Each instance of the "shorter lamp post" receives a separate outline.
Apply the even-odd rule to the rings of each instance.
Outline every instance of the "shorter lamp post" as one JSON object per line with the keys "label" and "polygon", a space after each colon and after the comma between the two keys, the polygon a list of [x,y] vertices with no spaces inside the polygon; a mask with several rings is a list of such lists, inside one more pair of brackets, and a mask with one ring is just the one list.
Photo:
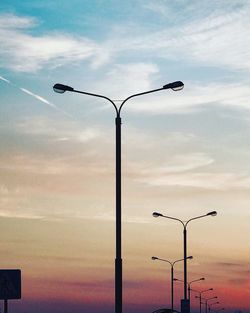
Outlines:
{"label": "shorter lamp post", "polygon": [[205,297],[204,301],[205,299],[205,304],[206,306],[205,305],[206,313],[208,313],[208,301],[219,298],[216,296],[206,299]]}
{"label": "shorter lamp post", "polygon": [[[206,279],[203,277],[189,282],[187,282],[188,286],[188,297],[190,306],[191,308],[191,289],[192,291],[191,287],[191,284],[195,282],[202,281],[203,281]],[[174,282],[175,281],[185,282],[182,280],[174,278]]]}
{"label": "shorter lamp post", "polygon": [[[152,256],[151,260],[157,260],[161,261],[166,262],[171,265],[171,312],[173,313],[174,311],[174,267],[175,263],[182,261],[184,261],[184,259],[179,259],[173,262],[169,261],[170,260],[163,259],[153,256]],[[193,256],[188,256],[187,259],[193,259]]]}
{"label": "shorter lamp post", "polygon": [[206,280],[205,279],[203,276],[202,278],[194,280],[188,283],[188,292],[189,302],[191,299],[191,284],[195,282],[202,281]]}
{"label": "shorter lamp post", "polygon": [[212,289],[214,288],[210,288],[205,290],[199,291],[191,289],[194,291],[199,293],[199,296],[194,297],[199,299],[200,308],[199,312],[201,313],[201,308],[202,300],[201,302],[202,298],[202,294],[206,292],[214,290]]}
{"label": "shorter lamp post", "polygon": [[218,301],[213,303],[212,303],[208,305],[208,309],[209,313],[211,312],[211,306],[221,303]]}
{"label": "shorter lamp post", "polygon": [[[191,298],[191,289],[192,291],[191,287],[191,284],[195,282],[202,281],[203,281],[206,279],[203,277],[189,282],[187,282],[188,288],[188,298],[190,302]],[[175,278],[174,277],[174,281],[184,282],[185,281]]]}

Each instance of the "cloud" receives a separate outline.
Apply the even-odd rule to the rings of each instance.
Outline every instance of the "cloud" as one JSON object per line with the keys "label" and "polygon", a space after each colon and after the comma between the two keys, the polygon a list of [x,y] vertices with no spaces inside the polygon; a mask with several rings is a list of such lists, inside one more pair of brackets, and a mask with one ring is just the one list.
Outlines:
{"label": "cloud", "polygon": [[166,165],[154,170],[155,173],[173,173],[184,172],[192,170],[212,164],[214,161],[212,158],[207,155],[203,153],[193,153],[191,154],[179,155],[173,156],[170,160]]}
{"label": "cloud", "polygon": [[0,217],[8,218],[23,219],[29,219],[33,220],[40,219],[44,219],[44,216],[40,215],[36,215],[35,213],[20,213],[8,211],[0,211]]}
{"label": "cloud", "polygon": [[152,100],[148,97],[138,98],[136,105],[126,107],[128,110],[150,114],[183,114],[192,113],[202,108],[208,107],[212,105],[218,105],[224,107],[230,107],[250,109],[250,97],[249,82],[247,81],[239,83],[207,83],[204,87],[201,83],[186,81],[188,82],[184,82],[185,86],[183,91],[176,92],[168,91],[167,96],[165,91],[154,94],[154,103],[152,106]]}
{"label": "cloud", "polygon": [[[53,31],[46,34],[32,35],[29,30],[39,25],[37,20],[31,17],[19,16],[8,14],[0,15],[0,38],[1,42],[0,55],[2,59],[2,65],[17,71],[34,72],[46,66],[54,67],[81,61],[87,61],[94,69],[110,61],[114,62],[115,58],[124,57],[128,54],[148,56],[154,56],[155,62],[163,59],[168,60],[183,60],[195,64],[214,65],[220,67],[241,70],[250,70],[250,40],[248,34],[250,23],[249,19],[250,5],[245,1],[239,1],[239,5],[224,3],[224,6],[219,3],[209,4],[203,4],[201,10],[201,5],[198,1],[182,5],[182,11],[178,11],[176,7],[167,2],[158,1],[153,3],[149,2],[143,5],[144,10],[148,9],[175,20],[170,25],[166,24],[164,28],[158,28],[156,31],[142,27],[138,28],[135,23],[122,25],[118,28],[114,25],[104,41],[98,42],[85,37]],[[183,10],[186,14],[186,19],[183,18]]]}
{"label": "cloud", "polygon": [[130,95],[141,91],[150,90],[152,85],[152,80],[156,77],[160,70],[159,70],[158,66],[152,63],[148,63],[138,62],[139,63],[116,64],[113,65],[111,70],[108,70],[105,75],[105,79],[96,84],[96,88],[101,92],[106,93],[108,92],[116,97],[120,100],[124,99]]}
{"label": "cloud", "polygon": [[187,187],[203,189],[218,190],[243,189],[250,189],[250,179],[249,175],[245,174],[240,174],[224,172],[217,173],[209,172],[198,172],[196,173],[186,173],[163,175],[162,174],[158,176],[152,173],[152,176],[139,179],[137,180],[152,186],[164,186]]}
{"label": "cloud", "polygon": [[57,32],[44,35],[33,35],[27,32],[26,30],[36,26],[35,19],[28,17],[21,17],[9,14],[0,16],[0,42],[1,40],[0,56],[2,60],[0,64],[3,67],[7,67],[15,71],[26,72],[34,72],[46,66],[60,66],[65,64],[88,59],[93,59],[94,65],[96,66],[104,62],[108,55],[101,52],[105,52],[93,41],[83,37],[77,37],[73,35],[67,35]]}

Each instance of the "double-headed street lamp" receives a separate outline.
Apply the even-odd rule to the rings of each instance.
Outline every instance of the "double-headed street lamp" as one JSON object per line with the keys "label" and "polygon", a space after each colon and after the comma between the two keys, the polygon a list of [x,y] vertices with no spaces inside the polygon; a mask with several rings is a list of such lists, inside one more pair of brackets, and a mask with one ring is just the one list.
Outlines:
{"label": "double-headed street lamp", "polygon": [[200,311],[199,309],[200,313],[201,313],[201,308],[202,300],[201,302],[202,298],[202,294],[209,291],[213,291],[213,288],[208,288],[210,289],[206,289],[201,291],[199,291],[191,289],[194,291],[200,293],[198,294],[200,295],[195,297],[199,299],[199,303]]}
{"label": "double-headed street lamp", "polygon": [[211,312],[211,307],[214,305],[216,305],[220,303],[219,301],[216,302],[208,304],[208,309],[209,313]]}
{"label": "double-headed street lamp", "polygon": [[216,296],[213,297],[209,298],[208,299],[204,298],[205,302],[205,305],[206,313],[208,313],[208,301],[219,298]]}
{"label": "double-headed street lamp", "polygon": [[[173,308],[174,304],[174,267],[175,263],[185,260],[183,259],[179,259],[173,262],[169,261],[170,260],[162,259],[154,256],[153,255],[152,260],[157,260],[169,263],[171,267],[171,312],[173,313],[174,311],[174,306]],[[187,259],[193,259],[193,256],[188,256]]]}
{"label": "double-headed street lamp", "polygon": [[[192,291],[191,286],[191,284],[195,282],[202,281],[206,280],[205,279],[203,276],[202,278],[196,279],[192,281],[188,282],[187,281],[188,289],[188,298],[190,302],[191,300],[191,289]],[[175,278],[174,277],[174,281],[184,282],[185,281]]]}
{"label": "double-headed street lamp", "polygon": [[184,253],[184,305],[185,309],[181,310],[189,313],[190,311],[190,309],[189,302],[187,298],[187,264],[186,260],[187,254],[187,227],[188,223],[194,220],[209,216],[216,216],[217,214],[217,212],[215,211],[211,211],[204,215],[199,216],[192,218],[187,221],[184,221],[177,218],[165,215],[162,214],[157,212],[153,212],[153,217],[162,217],[170,219],[175,220],[181,223],[183,227],[183,233]]}
{"label": "double-headed street lamp", "polygon": [[122,313],[122,270],[121,235],[121,110],[124,104],[130,99],[139,96],[156,92],[163,90],[171,89],[177,91],[183,89],[184,85],[181,81],[177,81],[167,84],[160,88],[139,93],[131,95],[124,100],[122,100],[120,105],[116,105],[116,100],[113,100],[105,96],[93,93],[82,91],[76,90],[72,87],[58,83],[53,86],[54,91],[58,93],[63,93],[66,91],[92,96],[104,99],[110,102],[114,108],[116,113],[115,123],[116,127],[116,248],[115,271],[115,313]]}

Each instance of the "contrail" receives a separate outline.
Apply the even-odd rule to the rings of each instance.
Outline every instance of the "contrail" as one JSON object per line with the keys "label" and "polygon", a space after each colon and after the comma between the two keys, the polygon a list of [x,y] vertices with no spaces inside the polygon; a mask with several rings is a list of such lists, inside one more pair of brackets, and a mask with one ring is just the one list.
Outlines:
{"label": "contrail", "polygon": [[1,76],[0,75],[0,79],[8,83],[10,83],[10,81]]}
{"label": "contrail", "polygon": [[5,82],[14,86],[23,92],[33,97],[39,101],[44,103],[51,107],[52,108],[62,113],[68,117],[72,118],[72,116],[63,110],[59,108],[54,104],[44,98],[43,97],[36,94],[24,88],[22,88],[16,85],[7,79],[2,76],[0,76],[0,80],[4,81]]}

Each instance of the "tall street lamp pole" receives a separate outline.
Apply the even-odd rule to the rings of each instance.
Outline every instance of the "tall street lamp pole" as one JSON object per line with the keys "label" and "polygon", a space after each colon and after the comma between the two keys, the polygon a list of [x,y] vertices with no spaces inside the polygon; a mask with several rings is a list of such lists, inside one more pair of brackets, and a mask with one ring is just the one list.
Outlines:
{"label": "tall street lamp pole", "polygon": [[188,223],[194,220],[209,216],[216,216],[217,214],[217,212],[216,211],[212,211],[204,215],[199,216],[192,218],[187,221],[184,221],[174,217],[168,216],[162,214],[157,212],[153,212],[153,217],[162,217],[170,219],[175,220],[181,223],[183,227],[183,236],[184,264],[184,297],[185,309],[182,310],[188,313],[190,312],[189,302],[187,298],[187,264],[186,260],[187,256],[187,227]]}
{"label": "tall street lamp pole", "polygon": [[116,136],[116,247],[115,270],[115,313],[122,313],[122,306],[123,302],[122,297],[122,249],[121,245],[122,241],[121,236],[121,175],[121,110],[124,104],[130,99],[135,97],[169,89],[176,91],[183,89],[184,85],[181,81],[177,81],[165,85],[161,88],[156,89],[143,92],[131,95],[121,102],[121,103],[118,107],[115,103],[115,101],[105,96],[93,93],[82,91],[76,90],[69,86],[57,83],[53,87],[54,91],[58,93],[63,93],[66,91],[92,96],[104,99],[110,102],[113,106],[115,110],[116,114],[115,122]]}
{"label": "tall street lamp pole", "polygon": [[[173,313],[174,311],[174,267],[175,263],[185,260],[183,259],[179,259],[173,262],[169,261],[170,260],[162,259],[154,256],[153,255],[152,260],[157,260],[169,263],[171,267],[171,312]],[[193,259],[193,256],[188,256],[187,259]]]}

